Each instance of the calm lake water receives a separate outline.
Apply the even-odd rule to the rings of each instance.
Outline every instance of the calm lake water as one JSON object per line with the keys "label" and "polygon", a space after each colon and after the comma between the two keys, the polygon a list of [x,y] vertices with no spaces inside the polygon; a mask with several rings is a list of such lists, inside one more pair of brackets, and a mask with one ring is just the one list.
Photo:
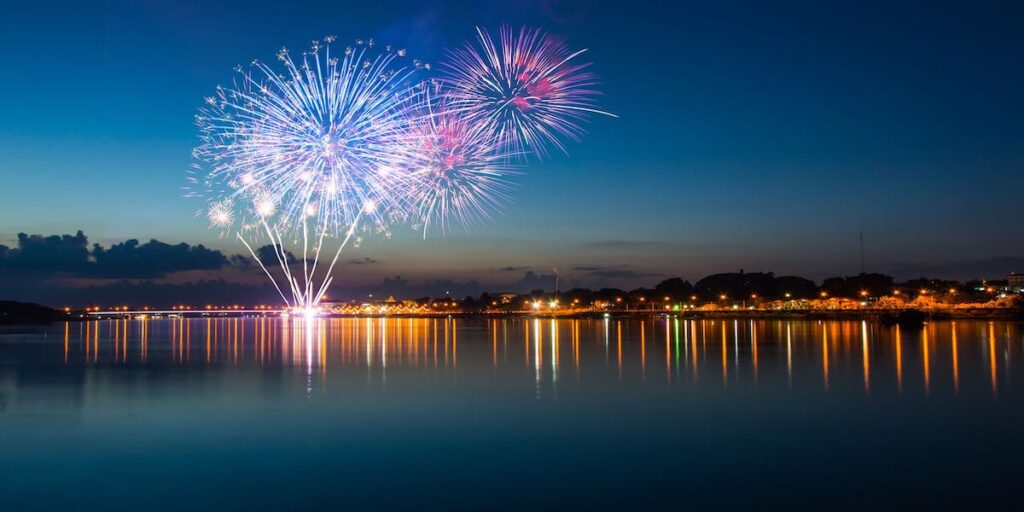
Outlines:
{"label": "calm lake water", "polygon": [[916,330],[856,321],[448,319],[324,319],[315,321],[268,319],[131,319],[6,328],[0,331],[0,506],[3,510],[62,509],[288,509],[306,505],[346,509],[453,508],[482,510],[535,508],[722,509],[785,503],[793,507],[912,509],[918,507],[1017,508],[1024,451],[1024,325],[998,322],[937,322]]}

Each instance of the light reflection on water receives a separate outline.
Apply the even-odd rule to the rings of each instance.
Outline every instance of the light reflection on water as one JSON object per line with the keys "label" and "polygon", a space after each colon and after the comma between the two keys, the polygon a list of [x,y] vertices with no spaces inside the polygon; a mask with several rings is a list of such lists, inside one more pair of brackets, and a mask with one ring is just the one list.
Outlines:
{"label": "light reflection on water", "polygon": [[[992,506],[1010,504],[1024,451],[1014,440],[1024,413],[1021,379],[1024,327],[1016,322],[932,322],[921,328],[889,327],[866,321],[694,319],[664,317],[651,319],[443,318],[243,318],[112,319],[0,330],[0,491],[15,509],[72,507],[83,500],[110,508],[169,508],[182,493],[197,501],[216,494],[220,508],[289,508],[295,501],[272,490],[281,486],[302,490],[310,502],[376,509],[406,506],[405,494],[387,492],[399,480],[422,501],[470,507],[499,494],[508,509],[545,504],[656,507],[683,491],[695,508],[765,505],[764,498],[808,505],[826,501],[840,508],[884,504]],[[814,488],[793,485],[795,475],[818,475]],[[310,473],[340,475],[330,482],[304,476]],[[118,503],[102,499],[120,493],[129,498]],[[53,494],[54,479],[66,484]],[[459,492],[445,490],[460,481]]]}
{"label": "light reflection on water", "polygon": [[[826,394],[836,380],[860,380],[865,395],[879,389],[904,390],[905,380],[916,381],[915,391],[929,396],[935,387],[959,396],[962,365],[966,365],[969,387],[984,383],[992,397],[997,397],[1001,386],[1009,386],[1013,366],[1019,365],[1024,348],[1024,331],[1019,324],[1004,322],[935,322],[920,328],[884,326],[864,321],[699,320],[669,317],[645,320],[534,319],[370,318],[286,319],[267,317],[253,318],[108,319],[60,324],[65,366],[173,364],[179,365],[286,366],[304,368],[310,377],[357,367],[379,370],[379,378],[386,384],[387,369],[428,367],[456,371],[461,364],[480,368],[485,362],[494,368],[526,368],[531,372],[537,397],[555,397],[566,378],[578,384],[582,375],[593,371],[595,379],[608,376],[605,368],[614,366],[615,382],[685,386],[716,378],[724,389],[731,385],[760,386],[762,379],[774,384],[784,372],[786,388],[819,386]],[[470,335],[460,341],[460,332]]]}

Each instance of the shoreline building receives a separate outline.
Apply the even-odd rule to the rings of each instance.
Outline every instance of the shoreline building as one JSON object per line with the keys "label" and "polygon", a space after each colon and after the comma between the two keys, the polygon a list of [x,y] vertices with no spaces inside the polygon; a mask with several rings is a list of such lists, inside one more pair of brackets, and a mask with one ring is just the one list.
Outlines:
{"label": "shoreline building", "polygon": [[1018,293],[1024,293],[1024,274],[1014,272],[1010,273],[1007,279],[1007,287],[1010,291]]}

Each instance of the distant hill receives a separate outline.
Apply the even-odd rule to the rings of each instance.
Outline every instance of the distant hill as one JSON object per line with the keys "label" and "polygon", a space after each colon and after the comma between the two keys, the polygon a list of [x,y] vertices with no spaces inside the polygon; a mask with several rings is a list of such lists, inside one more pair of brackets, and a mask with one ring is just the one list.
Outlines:
{"label": "distant hill", "polygon": [[10,324],[31,323],[49,323],[59,318],[60,312],[47,307],[32,303],[23,303],[12,301],[4,301],[0,300],[0,325]]}

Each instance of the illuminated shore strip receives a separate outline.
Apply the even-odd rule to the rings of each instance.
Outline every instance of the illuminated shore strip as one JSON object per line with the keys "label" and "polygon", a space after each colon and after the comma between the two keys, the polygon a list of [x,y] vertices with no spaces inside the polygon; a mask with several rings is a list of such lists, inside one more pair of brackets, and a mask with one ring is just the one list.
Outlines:
{"label": "illuminated shore strip", "polygon": [[193,309],[191,310],[145,310],[123,311],[99,311],[85,312],[86,315],[104,316],[123,315],[176,315],[193,314],[198,315],[207,314],[248,313],[275,314],[281,314],[290,310],[272,309]]}

